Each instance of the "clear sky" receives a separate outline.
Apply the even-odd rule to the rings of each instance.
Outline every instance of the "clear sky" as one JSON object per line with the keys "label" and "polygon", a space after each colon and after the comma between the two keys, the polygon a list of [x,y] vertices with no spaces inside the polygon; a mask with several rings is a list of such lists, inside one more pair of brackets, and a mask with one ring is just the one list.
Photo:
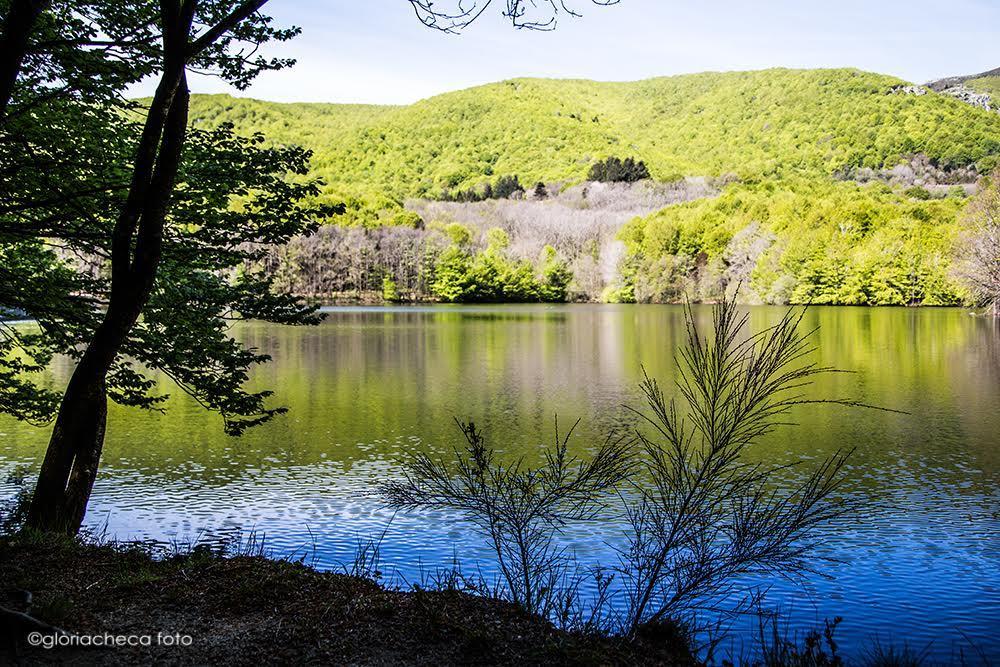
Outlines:
{"label": "clear sky", "polygon": [[[276,101],[403,103],[470,86],[519,76],[628,80],[710,70],[736,70],[775,67],[855,67],[921,82],[949,75],[973,73],[1000,67],[1000,0],[689,0],[622,0],[617,6],[599,7],[586,0],[564,0],[583,13],[583,18],[562,17],[556,32],[542,33],[513,29],[500,13],[504,2],[496,0],[479,21],[460,35],[447,35],[420,25],[407,0],[272,0],[263,8],[280,24],[302,26],[302,36],[269,52],[298,59],[293,69],[262,75],[244,95]],[[196,78],[191,81],[192,92],[234,92],[216,80]],[[454,7],[458,0],[436,0],[438,8]],[[141,85],[134,93],[151,94],[152,85]]]}

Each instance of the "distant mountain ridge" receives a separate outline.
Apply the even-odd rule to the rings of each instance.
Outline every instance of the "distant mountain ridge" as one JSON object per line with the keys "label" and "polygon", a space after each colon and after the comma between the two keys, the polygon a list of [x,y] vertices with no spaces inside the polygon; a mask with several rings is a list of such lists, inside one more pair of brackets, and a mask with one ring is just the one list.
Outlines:
{"label": "distant mountain ridge", "polygon": [[971,75],[948,77],[926,83],[927,87],[936,92],[940,92],[966,83],[973,80],[988,78],[1000,78],[1000,67],[987,72]]}
{"label": "distant mountain ridge", "polygon": [[[231,122],[240,133],[262,132],[271,142],[299,144],[314,151],[311,171],[325,181],[320,200],[346,203],[346,215],[270,260],[289,290],[323,299],[345,294],[405,295],[463,300],[464,286],[487,285],[490,295],[507,289],[504,275],[536,280],[559,265],[573,275],[572,298],[615,301],[715,300],[726,284],[746,284],[748,300],[771,303],[890,304],[957,304],[965,297],[949,271],[960,212],[978,177],[1000,165],[1000,115],[894,77],[848,69],[776,70],[696,74],[627,82],[515,79],[444,94],[399,107],[322,104],[280,104],[220,96],[192,97],[192,124],[208,128]],[[594,163],[609,157],[643,160],[655,182],[585,184]],[[482,193],[516,177],[524,189],[508,198],[448,204],[459,191]],[[484,269],[493,228],[503,231],[505,268]]]}
{"label": "distant mountain ridge", "polygon": [[986,110],[1000,112],[1000,68],[973,75],[949,77],[928,83],[927,87],[936,92],[951,96],[972,106]]}

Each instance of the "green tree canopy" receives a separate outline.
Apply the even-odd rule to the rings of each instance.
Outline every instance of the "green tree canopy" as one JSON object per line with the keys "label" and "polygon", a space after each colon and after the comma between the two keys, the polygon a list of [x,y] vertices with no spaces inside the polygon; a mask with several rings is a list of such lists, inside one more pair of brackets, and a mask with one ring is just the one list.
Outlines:
{"label": "green tree canopy", "polygon": [[[333,208],[302,202],[318,195],[318,183],[307,177],[309,154],[305,149],[265,147],[261,136],[237,136],[229,125],[187,131],[187,68],[212,73],[243,89],[260,72],[290,63],[255,55],[262,42],[292,38],[298,29],[277,29],[258,10],[263,0],[162,0],[158,3],[72,2],[41,0],[10,0],[4,4],[2,71],[13,73],[0,122],[0,257],[5,258],[0,310],[34,320],[28,331],[0,323],[0,376],[7,380],[0,394],[0,409],[36,423],[57,418],[28,519],[36,527],[74,531],[80,526],[96,473],[104,436],[107,399],[142,408],[157,408],[165,397],[152,394],[152,373],[163,372],[206,407],[222,413],[226,430],[236,434],[281,412],[265,403],[269,393],[244,390],[249,367],[268,358],[235,342],[225,333],[232,320],[253,318],[285,323],[315,323],[315,310],[271,289],[271,275],[246,269],[271,246],[314,228]],[[77,362],[65,392],[38,382],[39,373],[56,353]],[[156,95],[145,104],[122,101],[123,87],[150,75],[160,77]]]}

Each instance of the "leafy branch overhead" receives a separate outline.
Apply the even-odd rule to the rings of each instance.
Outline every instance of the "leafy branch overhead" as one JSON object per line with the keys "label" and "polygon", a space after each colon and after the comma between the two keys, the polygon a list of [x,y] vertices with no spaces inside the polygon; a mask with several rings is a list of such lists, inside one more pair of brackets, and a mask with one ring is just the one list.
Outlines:
{"label": "leafy branch overhead", "polygon": [[[56,417],[28,516],[31,527],[75,533],[81,526],[100,462],[106,428],[108,399],[143,408],[160,408],[164,397],[151,394],[161,371],[204,406],[222,414],[227,432],[237,434],[283,411],[265,404],[270,392],[245,389],[251,367],[269,357],[228,337],[227,327],[233,320],[253,318],[286,324],[316,323],[316,309],[274,288],[273,276],[259,267],[270,248],[311,232],[345,207],[318,202],[319,182],[308,177],[309,152],[298,148],[267,148],[260,135],[242,139],[225,123],[209,128],[191,128],[188,73],[215,76],[242,91],[262,72],[286,68],[294,61],[260,54],[265,43],[286,41],[300,33],[297,27],[279,28],[261,10],[268,0],[164,0],[126,4],[107,0],[6,0],[0,6],[0,257],[6,259],[0,298],[0,315],[32,319],[35,331],[27,335],[4,324],[0,345],[1,409],[35,423]],[[56,353],[76,362],[60,401],[39,376]],[[151,100],[138,102],[123,99],[128,87],[150,78],[157,81]],[[545,27],[528,18],[527,5],[512,1],[507,8],[515,25]]]}
{"label": "leafy branch overhead", "polygon": [[[21,351],[20,360],[4,354],[5,363],[18,366],[17,397],[8,408],[16,414],[20,403],[34,422],[52,418],[56,405],[50,391],[28,380],[55,353],[80,359],[80,345],[98,325],[98,313],[108,308],[113,287],[107,267],[114,254],[115,213],[126,205],[134,147],[143,130],[136,117],[145,111],[134,102],[122,102],[115,92],[122,86],[155,71],[162,32],[157,11],[98,1],[80,4],[53,3],[28,51],[0,144],[5,168],[0,206],[0,237],[4,256],[3,307],[36,319],[40,330],[36,334],[8,333],[4,343]],[[240,137],[227,124],[212,130],[190,129],[164,225],[162,260],[146,312],[122,347],[107,384],[111,397],[125,404],[156,408],[164,397],[151,395],[150,372],[163,371],[200,402],[224,414],[228,430],[236,431],[278,412],[262,407],[266,394],[250,394],[242,389],[247,367],[268,357],[243,349],[225,334],[233,319],[254,318],[289,323],[316,322],[315,312],[289,295],[275,294],[268,275],[244,270],[271,246],[312,230],[340,207],[302,204],[317,194],[321,183],[308,177],[310,153],[304,149],[264,147],[260,136]],[[193,20],[192,63],[202,71],[209,71],[240,86],[261,72],[290,64],[252,55],[264,41],[290,39],[299,29],[276,29],[248,3],[201,2]],[[79,137],[75,142],[62,141],[67,134]]]}

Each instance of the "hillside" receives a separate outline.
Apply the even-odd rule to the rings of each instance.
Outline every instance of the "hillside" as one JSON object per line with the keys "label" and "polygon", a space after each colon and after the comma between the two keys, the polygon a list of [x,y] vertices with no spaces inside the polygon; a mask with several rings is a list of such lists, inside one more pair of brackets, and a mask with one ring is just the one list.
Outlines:
{"label": "hillside", "polygon": [[695,74],[628,83],[600,83],[588,81],[517,79],[438,96],[402,108],[319,104],[278,104],[216,96],[195,97],[191,115],[197,124],[211,125],[228,120],[245,132],[260,131],[274,141],[297,143],[315,150],[314,169],[325,180],[330,196],[358,198],[360,207],[378,209],[411,197],[438,197],[442,190],[476,186],[499,175],[518,174],[523,183],[582,180],[593,160],[611,155],[641,157],[657,180],[733,173],[743,178],[829,175],[854,167],[891,167],[903,156],[921,152],[946,168],[976,164],[983,173],[997,163],[1000,152],[1000,115],[974,109],[945,94],[908,94],[903,82],[892,77],[849,70],[769,71]]}
{"label": "hillside", "polygon": [[193,95],[191,99],[190,116],[194,125],[204,127],[214,127],[224,122],[232,122],[244,133],[262,132],[271,140],[281,143],[293,143],[323,150],[325,146],[340,144],[343,140],[356,136],[357,132],[376,123],[401,107],[354,104],[277,103],[245,98],[236,98],[223,94],[210,95]]}
{"label": "hillside", "polygon": [[[341,224],[296,241],[267,261],[282,287],[326,302],[335,299],[486,301],[582,300],[661,301],[717,299],[731,285],[743,283],[745,300],[775,303],[888,304],[955,304],[966,297],[949,270],[960,213],[977,177],[1000,164],[1000,114],[895,78],[851,70],[770,71],[698,74],[627,83],[518,79],[437,96],[409,106],[278,104],[220,96],[196,96],[191,109],[195,124],[207,127],[230,121],[242,132],[262,132],[273,142],[301,144],[314,150],[313,169],[326,183],[323,198],[349,203]],[[610,155],[644,160],[654,180],[614,184],[585,183],[591,164]],[[516,175],[528,190],[522,198],[460,203],[432,201]]]}
{"label": "hillside", "polygon": [[734,185],[719,197],[667,207],[652,215],[631,220],[620,233],[629,251],[622,272],[626,300],[658,302],[680,300],[685,294],[704,300],[718,299],[728,286],[743,285],[743,300],[760,303],[800,303],[852,305],[945,305],[962,302],[961,288],[951,280],[949,266],[963,197],[951,196],[932,200],[922,187],[901,191],[884,184],[833,183],[818,181]]}

